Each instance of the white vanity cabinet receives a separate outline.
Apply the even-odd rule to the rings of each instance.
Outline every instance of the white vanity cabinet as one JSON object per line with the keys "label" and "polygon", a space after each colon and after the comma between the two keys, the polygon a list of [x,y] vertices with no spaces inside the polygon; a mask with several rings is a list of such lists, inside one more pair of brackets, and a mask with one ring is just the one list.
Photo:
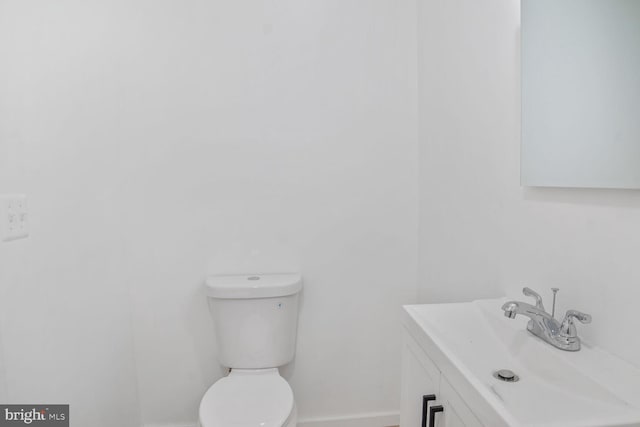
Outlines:
{"label": "white vanity cabinet", "polygon": [[440,371],[436,365],[427,355],[419,345],[406,331],[403,337],[401,414],[400,427],[482,427],[483,425],[476,417]]}
{"label": "white vanity cabinet", "polygon": [[437,397],[439,390],[440,373],[435,366],[428,358],[413,339],[405,332],[403,339],[402,376],[401,415],[401,426],[422,427],[428,425],[422,420],[428,416],[428,412],[424,406],[428,402],[430,406],[437,404],[433,401],[427,401],[431,395]]}
{"label": "white vanity cabinet", "polygon": [[[584,345],[580,351],[575,352],[558,350],[527,331],[528,317],[506,318],[500,308],[509,300],[503,298],[462,303],[414,305],[403,306],[401,427],[522,427],[526,426],[617,427],[640,427],[640,369],[592,345]],[[502,370],[514,371],[514,381],[505,381],[496,374]]]}

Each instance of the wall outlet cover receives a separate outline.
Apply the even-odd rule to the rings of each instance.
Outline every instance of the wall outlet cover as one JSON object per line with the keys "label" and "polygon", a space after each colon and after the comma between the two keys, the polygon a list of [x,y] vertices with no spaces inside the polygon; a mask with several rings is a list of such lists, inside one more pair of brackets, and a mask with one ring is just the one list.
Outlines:
{"label": "wall outlet cover", "polygon": [[11,195],[0,195],[0,240],[5,242],[25,238],[29,236],[28,217],[28,207],[26,195],[17,194]]}

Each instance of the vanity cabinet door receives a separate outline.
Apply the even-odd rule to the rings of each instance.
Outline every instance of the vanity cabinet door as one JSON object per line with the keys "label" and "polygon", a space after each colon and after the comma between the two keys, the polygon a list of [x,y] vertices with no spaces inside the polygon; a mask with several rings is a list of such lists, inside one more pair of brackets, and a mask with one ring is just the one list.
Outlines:
{"label": "vanity cabinet door", "polygon": [[427,424],[428,427],[467,427],[462,420],[449,405],[442,405],[438,408],[442,408],[442,411],[435,414],[431,415]]}
{"label": "vanity cabinet door", "polygon": [[439,401],[443,408],[443,412],[436,416],[436,421],[435,426],[428,427],[482,427],[483,425],[473,413],[459,395],[452,387],[445,377],[441,375],[440,382],[440,388]]}
{"label": "vanity cabinet door", "polygon": [[401,408],[401,427],[428,427],[428,421],[429,411],[425,407],[428,402],[429,408],[437,403],[429,399],[433,396],[437,396],[439,392],[440,373],[433,363],[417,344],[406,332],[403,337],[402,385]]}

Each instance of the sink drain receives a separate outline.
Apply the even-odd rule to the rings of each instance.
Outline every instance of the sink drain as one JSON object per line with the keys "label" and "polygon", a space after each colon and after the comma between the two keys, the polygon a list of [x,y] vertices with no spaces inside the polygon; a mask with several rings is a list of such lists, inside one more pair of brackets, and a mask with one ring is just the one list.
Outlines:
{"label": "sink drain", "polygon": [[494,377],[502,381],[507,382],[515,382],[519,381],[519,377],[512,371],[507,369],[500,369],[502,370],[495,371],[493,374]]}

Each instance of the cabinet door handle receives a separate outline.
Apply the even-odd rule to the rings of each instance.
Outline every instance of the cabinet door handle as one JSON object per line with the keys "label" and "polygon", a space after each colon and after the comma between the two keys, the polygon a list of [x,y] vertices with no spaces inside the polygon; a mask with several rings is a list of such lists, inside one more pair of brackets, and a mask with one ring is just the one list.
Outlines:
{"label": "cabinet door handle", "polygon": [[428,405],[430,401],[435,401],[437,397],[433,394],[429,394],[431,395],[424,395],[423,397],[422,416],[421,427],[427,427],[427,421]]}
{"label": "cabinet door handle", "polygon": [[436,427],[435,424],[435,417],[436,413],[439,413],[444,411],[444,410],[443,406],[439,405],[435,405],[437,406],[432,406],[429,411],[429,427]]}

